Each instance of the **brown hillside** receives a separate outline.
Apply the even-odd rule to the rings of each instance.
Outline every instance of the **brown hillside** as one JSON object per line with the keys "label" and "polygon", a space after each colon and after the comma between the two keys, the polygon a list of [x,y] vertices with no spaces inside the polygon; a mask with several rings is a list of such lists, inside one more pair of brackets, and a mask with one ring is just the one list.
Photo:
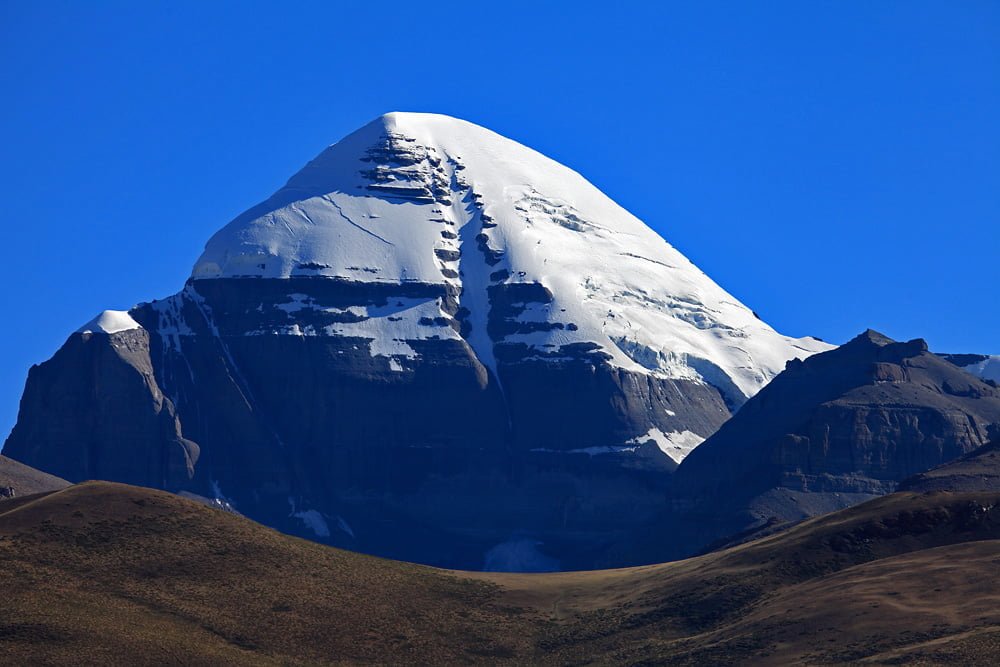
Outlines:
{"label": "brown hillside", "polygon": [[454,573],[344,552],[288,537],[238,517],[163,492],[93,481],[43,496],[0,504],[0,584],[4,593],[4,613],[0,618],[0,651],[11,664],[320,664],[370,662],[399,664],[530,663],[572,664],[643,663],[671,664],[908,661],[989,664],[1000,637],[1000,585],[994,580],[1000,560],[1000,494],[897,494],[802,524],[786,532],[731,549],[680,562],[624,570],[536,575]]}

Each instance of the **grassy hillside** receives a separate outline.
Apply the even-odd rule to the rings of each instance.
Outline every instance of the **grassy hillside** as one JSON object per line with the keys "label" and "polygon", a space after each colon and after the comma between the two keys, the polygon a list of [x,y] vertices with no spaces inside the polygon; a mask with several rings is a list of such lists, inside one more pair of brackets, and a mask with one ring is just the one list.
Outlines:
{"label": "grassy hillside", "polygon": [[815,662],[897,662],[904,659],[987,664],[1000,646],[1000,582],[995,581],[1000,561],[1000,494],[898,494],[804,523],[784,533],[717,553],[675,563],[610,571],[537,575],[454,573],[348,553],[288,537],[247,520],[166,493],[108,483],[85,483],[52,493],[0,503],[0,586],[4,592],[4,612],[0,617],[0,652],[13,664],[165,664],[323,664],[343,662],[446,664],[481,662],[576,664],[598,663]]}
{"label": "grassy hillside", "polygon": [[5,610],[0,619],[0,651],[15,664],[92,662],[109,665],[127,656],[129,664],[222,664],[359,661],[442,663],[523,653],[528,647],[529,623],[498,605],[494,586],[421,567],[352,554],[283,535],[245,519],[162,492],[115,484],[90,482],[27,501],[10,510],[0,503],[0,590],[4,590]]}

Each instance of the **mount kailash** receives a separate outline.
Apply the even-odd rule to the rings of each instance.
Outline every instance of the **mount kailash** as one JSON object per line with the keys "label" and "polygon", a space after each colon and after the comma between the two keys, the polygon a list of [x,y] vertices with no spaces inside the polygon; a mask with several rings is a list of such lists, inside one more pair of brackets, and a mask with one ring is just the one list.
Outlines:
{"label": "mount kailash", "polygon": [[433,114],[391,113],[379,118],[320,153],[270,198],[234,219],[211,238],[180,293],[123,311],[107,311],[74,333],[50,360],[30,370],[18,420],[3,453],[70,481],[108,479],[199,495],[285,531],[371,553],[453,567],[554,569],[621,565],[633,558],[621,547],[627,536],[646,529],[664,504],[664,481],[681,460],[793,360],[832,348],[818,339],[783,337],[654,232],[575,172],[530,149],[468,122]]}

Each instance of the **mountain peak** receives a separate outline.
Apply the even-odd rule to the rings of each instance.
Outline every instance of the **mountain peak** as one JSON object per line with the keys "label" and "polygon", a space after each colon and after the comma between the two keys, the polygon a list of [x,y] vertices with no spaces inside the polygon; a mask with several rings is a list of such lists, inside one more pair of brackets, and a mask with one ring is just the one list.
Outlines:
{"label": "mountain peak", "polygon": [[896,341],[881,333],[873,329],[869,328],[851,340],[848,344],[859,343],[873,344],[880,347],[895,343]]}
{"label": "mountain peak", "polygon": [[451,296],[466,317],[470,343],[488,368],[494,365],[487,329],[489,304],[498,292],[542,288],[549,296],[544,304],[519,309],[521,322],[503,340],[551,355],[568,345],[595,345],[618,367],[676,378],[701,379],[722,388],[731,404],[738,405],[780,371],[788,359],[831,347],[813,339],[781,337],[653,231],[574,171],[510,139],[463,120],[439,114],[394,112],[385,114],[322,152],[271,198],[243,214],[213,236],[191,274],[194,280],[225,278],[328,278],[350,283],[435,285]]}
{"label": "mountain peak", "polygon": [[415,131],[421,128],[432,129],[444,129],[450,126],[462,126],[488,132],[489,130],[468,121],[444,114],[424,112],[392,111],[382,115],[373,122],[379,123],[386,129],[390,131],[401,132]]}
{"label": "mountain peak", "polygon": [[131,316],[128,311],[105,310],[82,327],[76,332],[81,334],[98,333],[111,334],[129,330],[142,328]]}

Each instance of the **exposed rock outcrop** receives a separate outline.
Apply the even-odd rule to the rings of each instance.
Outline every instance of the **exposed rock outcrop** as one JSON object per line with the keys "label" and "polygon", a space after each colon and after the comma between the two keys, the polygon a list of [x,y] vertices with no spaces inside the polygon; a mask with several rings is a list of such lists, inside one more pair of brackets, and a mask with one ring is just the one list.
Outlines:
{"label": "exposed rock outcrop", "polygon": [[108,334],[100,331],[73,334],[50,361],[30,368],[17,422],[3,450],[15,459],[74,482],[89,479],[114,479],[122,482],[167,488],[178,486],[191,477],[199,454],[197,445],[182,436],[174,405],[161,391],[149,355],[150,335],[145,329],[136,328]]}

